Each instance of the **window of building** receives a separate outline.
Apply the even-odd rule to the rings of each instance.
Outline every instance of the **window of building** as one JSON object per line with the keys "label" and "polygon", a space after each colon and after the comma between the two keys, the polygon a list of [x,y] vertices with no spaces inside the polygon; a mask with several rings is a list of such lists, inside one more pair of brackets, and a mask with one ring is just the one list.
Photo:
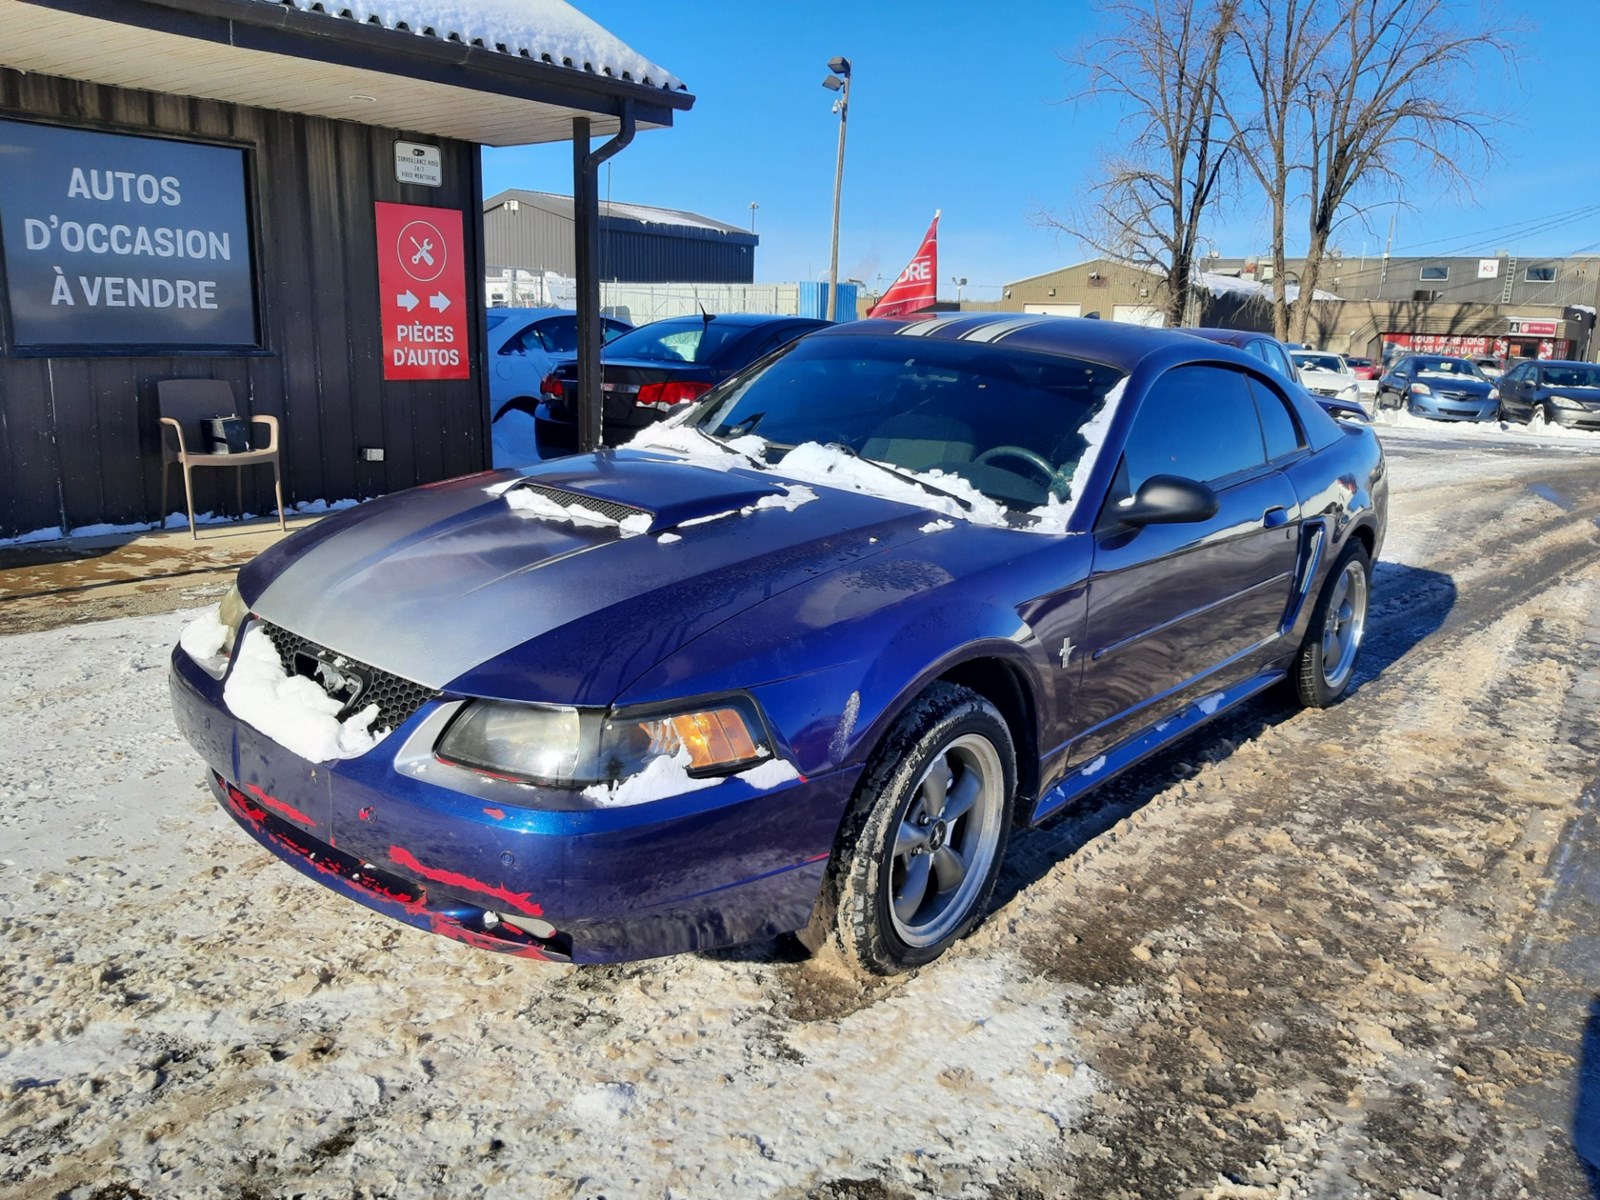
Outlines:
{"label": "window of building", "polygon": [[1524,277],[1526,282],[1551,282],[1557,278],[1558,268],[1550,265],[1531,266],[1526,269]]}
{"label": "window of building", "polygon": [[1419,281],[1446,281],[1449,277],[1449,270],[1448,266],[1437,264],[1421,267],[1419,275]]}

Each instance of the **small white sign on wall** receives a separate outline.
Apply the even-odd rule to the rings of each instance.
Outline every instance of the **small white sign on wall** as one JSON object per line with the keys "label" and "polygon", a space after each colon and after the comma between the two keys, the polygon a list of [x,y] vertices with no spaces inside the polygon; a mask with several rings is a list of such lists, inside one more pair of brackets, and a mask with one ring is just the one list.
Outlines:
{"label": "small white sign on wall", "polygon": [[397,182],[435,187],[442,186],[442,159],[440,147],[398,140],[394,143],[395,151],[395,173]]}
{"label": "small white sign on wall", "polygon": [[1477,279],[1489,279],[1498,278],[1500,271],[1500,261],[1497,257],[1492,259],[1478,259]]}

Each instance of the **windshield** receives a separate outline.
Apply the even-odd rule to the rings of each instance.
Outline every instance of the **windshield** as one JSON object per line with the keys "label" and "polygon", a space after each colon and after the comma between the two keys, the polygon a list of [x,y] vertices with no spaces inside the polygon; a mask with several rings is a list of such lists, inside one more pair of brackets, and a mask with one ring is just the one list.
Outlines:
{"label": "windshield", "polygon": [[1570,364],[1557,367],[1544,367],[1540,369],[1541,382],[1547,387],[1568,388],[1600,388],[1600,365],[1580,364]]}
{"label": "windshield", "polygon": [[1346,373],[1345,365],[1337,355],[1329,354],[1294,352],[1292,356],[1298,368],[1341,374]]}
{"label": "windshield", "polygon": [[1429,375],[1482,380],[1484,377],[1473,364],[1465,360],[1456,358],[1430,358],[1415,358],[1413,362],[1415,373],[1422,375]]}
{"label": "windshield", "polygon": [[1114,368],[1078,359],[929,339],[854,336],[802,339],[758,371],[744,373],[709,394],[687,421],[721,441],[755,434],[767,442],[767,459],[781,467],[782,455],[804,443],[834,444],[850,454],[912,472],[939,471],[955,475],[1001,505],[1025,510],[1068,495],[1073,472],[1088,445],[1084,430],[1122,374]]}
{"label": "windshield", "polygon": [[631,359],[677,363],[705,363],[714,360],[721,349],[748,332],[749,326],[721,325],[713,318],[709,321],[695,317],[660,321],[637,328],[614,339],[607,346],[607,359]]}

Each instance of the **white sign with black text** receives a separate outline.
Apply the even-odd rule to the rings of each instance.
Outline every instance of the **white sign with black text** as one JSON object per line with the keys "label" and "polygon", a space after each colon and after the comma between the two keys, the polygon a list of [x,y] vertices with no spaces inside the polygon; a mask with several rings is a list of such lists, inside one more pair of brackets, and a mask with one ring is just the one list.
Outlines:
{"label": "white sign with black text", "polygon": [[395,141],[395,175],[398,182],[441,188],[443,180],[442,159],[440,147],[399,140]]}

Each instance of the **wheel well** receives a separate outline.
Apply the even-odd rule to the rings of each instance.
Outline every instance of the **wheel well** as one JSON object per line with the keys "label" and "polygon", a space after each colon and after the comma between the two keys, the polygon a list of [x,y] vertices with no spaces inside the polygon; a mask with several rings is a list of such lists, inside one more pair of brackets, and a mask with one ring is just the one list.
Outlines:
{"label": "wheel well", "polygon": [[940,679],[966,688],[984,697],[997,708],[1011,732],[1017,755],[1018,796],[1034,797],[1038,786],[1038,728],[1036,704],[1030,689],[1016,669],[1000,659],[984,658],[962,663],[945,672]]}
{"label": "wheel well", "polygon": [[1351,538],[1361,543],[1371,561],[1373,556],[1375,541],[1375,536],[1369,527],[1363,525],[1357,527],[1351,531]]}

